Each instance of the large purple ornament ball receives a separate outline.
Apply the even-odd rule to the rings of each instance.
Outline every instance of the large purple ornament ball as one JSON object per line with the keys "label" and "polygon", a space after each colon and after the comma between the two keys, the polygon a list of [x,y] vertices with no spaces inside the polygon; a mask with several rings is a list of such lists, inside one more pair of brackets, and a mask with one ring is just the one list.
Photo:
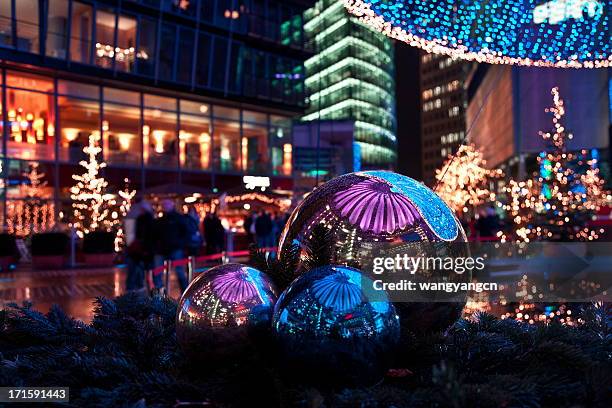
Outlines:
{"label": "large purple ornament ball", "polygon": [[[334,247],[332,263],[353,266],[368,274],[373,274],[369,268],[376,249],[390,257],[409,249],[413,255],[432,257],[465,257],[470,255],[464,230],[449,207],[431,190],[418,181],[396,173],[385,171],[364,171],[339,176],[318,187],[302,201],[292,213],[282,233],[279,244],[280,256],[287,246],[295,243],[304,248],[316,225],[323,225],[330,231]],[[445,330],[458,319],[465,304],[465,300],[448,302],[438,298],[431,302],[396,303],[403,330],[407,330],[417,335],[429,332]],[[452,272],[441,275],[436,271],[420,269],[413,278],[418,281],[455,282],[469,281],[472,276],[469,272],[460,276]]]}
{"label": "large purple ornament ball", "polygon": [[277,299],[277,292],[267,275],[258,270],[248,266],[234,263],[214,267],[196,277],[190,284],[179,301],[176,320],[176,329],[177,341],[183,352],[192,358],[217,359],[238,355],[254,344],[262,334],[269,330],[274,305]]}
{"label": "large purple ornament ball", "polygon": [[374,384],[381,380],[388,369],[391,357],[400,336],[398,317],[385,292],[374,292],[365,290],[371,283],[370,279],[359,271],[349,267],[329,265],[312,270],[298,277],[281,295],[275,308],[272,326],[277,340],[281,366],[290,380],[324,386],[361,386]]}

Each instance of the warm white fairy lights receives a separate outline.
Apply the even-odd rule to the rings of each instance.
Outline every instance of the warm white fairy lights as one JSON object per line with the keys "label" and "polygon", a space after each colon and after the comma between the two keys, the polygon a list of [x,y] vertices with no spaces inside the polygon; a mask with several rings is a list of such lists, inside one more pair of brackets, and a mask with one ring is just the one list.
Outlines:
{"label": "warm white fairy lights", "polygon": [[98,162],[98,156],[102,150],[99,144],[98,136],[91,134],[89,137],[89,144],[82,149],[89,159],[78,163],[86,170],[83,174],[71,176],[77,182],[70,190],[71,194],[73,213],[72,225],[81,238],[87,233],[101,229],[109,229],[112,222],[110,218],[110,214],[107,202],[109,198],[106,194],[106,190],[108,183],[99,173],[102,168],[106,167],[106,163],[102,162]]}
{"label": "warm white fairy lights", "polygon": [[18,200],[9,200],[7,203],[7,228],[9,233],[21,236],[28,236],[33,233],[43,232],[50,229],[53,225],[55,221],[54,204],[48,200],[50,195],[47,191],[47,182],[44,181],[45,173],[39,171],[39,162],[31,162],[27,171],[22,174],[27,179],[27,183],[21,184],[19,191],[22,198]]}
{"label": "warm white fairy lights", "polygon": [[541,137],[549,144],[550,150],[539,154],[538,159],[539,171],[532,180],[522,181],[510,180],[505,189],[508,199],[507,203],[503,206],[513,223],[513,236],[500,235],[503,241],[509,240],[526,242],[543,239],[592,241],[598,239],[602,230],[590,228],[589,222],[602,205],[609,202],[612,197],[603,187],[605,182],[599,175],[596,158],[589,158],[589,154],[585,149],[575,153],[567,150],[566,141],[572,137],[562,122],[565,112],[564,102],[560,96],[559,89],[555,87],[551,91],[553,98],[553,106],[545,111],[551,114],[554,127],[553,132],[540,132]]}
{"label": "warm white fairy lights", "polygon": [[421,0],[383,1],[377,0],[344,0],[345,7],[364,23],[390,37],[402,41],[431,53],[442,54],[452,57],[494,64],[508,64],[543,67],[576,68],[599,68],[612,66],[612,60],[607,9],[602,7],[602,13],[595,13],[582,19],[567,19],[562,21],[534,23],[533,18],[534,9],[538,6],[535,0],[504,0],[459,2],[452,0],[435,1]]}
{"label": "warm white fairy lights", "polygon": [[495,200],[495,193],[489,189],[489,184],[503,175],[501,170],[491,170],[487,168],[482,152],[472,144],[461,146],[454,157],[449,155],[442,168],[436,170],[437,185],[435,192],[457,213],[466,213],[475,207]]}

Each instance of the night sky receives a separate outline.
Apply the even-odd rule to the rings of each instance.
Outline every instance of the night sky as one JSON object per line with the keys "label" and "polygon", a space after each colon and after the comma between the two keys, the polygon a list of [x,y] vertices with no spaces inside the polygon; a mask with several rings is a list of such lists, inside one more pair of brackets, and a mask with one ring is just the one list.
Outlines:
{"label": "night sky", "polygon": [[411,47],[402,42],[395,42],[395,63],[397,135],[398,159],[396,170],[400,173],[407,175],[418,180],[422,179],[421,158],[421,142],[420,103],[419,62],[420,52],[417,48]]}

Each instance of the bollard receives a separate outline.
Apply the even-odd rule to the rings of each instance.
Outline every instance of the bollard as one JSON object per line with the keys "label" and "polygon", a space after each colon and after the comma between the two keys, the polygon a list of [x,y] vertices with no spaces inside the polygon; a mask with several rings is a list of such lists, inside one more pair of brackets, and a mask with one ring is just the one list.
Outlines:
{"label": "bollard", "polygon": [[74,268],[76,265],[76,241],[77,235],[76,231],[74,227],[70,227],[70,266]]}

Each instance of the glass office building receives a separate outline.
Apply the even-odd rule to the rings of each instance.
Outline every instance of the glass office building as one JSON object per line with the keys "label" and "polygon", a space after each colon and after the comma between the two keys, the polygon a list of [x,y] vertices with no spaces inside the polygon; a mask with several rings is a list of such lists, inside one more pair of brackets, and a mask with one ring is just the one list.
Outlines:
{"label": "glass office building", "polygon": [[353,120],[355,124],[355,154],[360,156],[360,167],[365,168],[392,168],[396,160],[396,130],[394,64],[394,52],[392,40],[360,23],[357,18],[348,15],[341,1],[321,0],[305,12],[305,33],[308,45],[316,54],[306,61],[306,90],[310,104],[303,121],[328,120]]}
{"label": "glass office building", "polygon": [[0,166],[0,217],[4,218],[12,200],[21,200],[27,172],[33,162],[39,163],[39,171],[45,173],[44,199],[52,200],[58,212],[69,202],[69,189],[74,183],[71,175],[83,173],[78,164],[84,157],[83,148],[92,134],[100,138],[103,160],[108,164],[103,173],[114,191],[124,186],[127,177],[132,188],[145,192],[166,185],[185,185],[221,191],[242,185],[243,174],[270,176],[273,187],[291,188],[292,152],[291,119],[304,112],[304,61],[309,55],[304,46],[302,14],[305,7],[299,1],[245,0],[1,0],[0,5],[0,51],[1,121]]}

